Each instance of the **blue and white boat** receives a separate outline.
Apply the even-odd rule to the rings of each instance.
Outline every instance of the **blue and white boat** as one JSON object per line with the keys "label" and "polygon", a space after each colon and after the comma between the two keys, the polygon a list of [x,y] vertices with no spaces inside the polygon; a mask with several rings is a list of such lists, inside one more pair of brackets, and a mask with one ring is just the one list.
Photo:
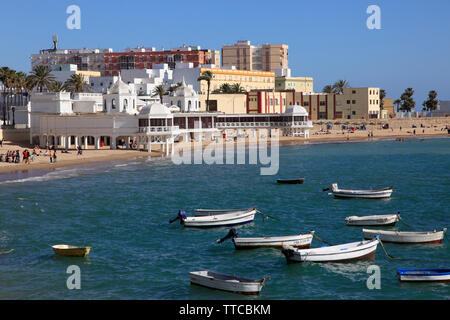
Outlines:
{"label": "blue and white boat", "polygon": [[450,282],[450,269],[397,269],[397,273],[399,281],[408,282]]}

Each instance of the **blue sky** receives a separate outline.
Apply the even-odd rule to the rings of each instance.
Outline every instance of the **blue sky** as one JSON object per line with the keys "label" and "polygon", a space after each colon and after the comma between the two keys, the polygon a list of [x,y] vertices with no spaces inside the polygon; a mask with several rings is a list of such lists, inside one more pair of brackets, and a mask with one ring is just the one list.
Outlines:
{"label": "blue sky", "polygon": [[[25,1],[2,1],[0,57],[0,65],[23,71],[30,72],[30,54],[52,46],[51,34],[59,34],[59,48],[106,47],[119,51],[139,45],[169,48],[189,44],[219,50],[223,44],[231,44],[241,39],[251,40],[253,44],[272,43],[284,43],[289,45],[289,64],[293,76],[309,76],[314,78],[316,91],[320,91],[326,85],[340,79],[346,79],[354,87],[374,86],[386,89],[388,97],[398,98],[407,86],[415,89],[414,97],[420,110],[429,90],[438,91],[438,99],[450,100],[450,0],[411,1],[401,0],[380,1],[288,0],[278,2],[265,0],[191,1],[103,1],[29,0]],[[70,30],[66,28],[67,13],[66,8],[74,3],[81,8],[81,30]],[[381,30],[370,30],[366,28],[367,7],[373,4],[381,8]]]}

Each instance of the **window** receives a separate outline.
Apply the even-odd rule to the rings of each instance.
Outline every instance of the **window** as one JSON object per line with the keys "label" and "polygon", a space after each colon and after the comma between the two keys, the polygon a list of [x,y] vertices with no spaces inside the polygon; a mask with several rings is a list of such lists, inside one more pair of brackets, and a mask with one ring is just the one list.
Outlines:
{"label": "window", "polygon": [[128,105],[128,100],[126,99],[125,98],[123,102],[124,106],[124,110],[126,110]]}
{"label": "window", "polygon": [[356,100],[352,100],[352,104],[356,104]]}
{"label": "window", "polygon": [[320,101],[319,105],[321,106],[325,106],[326,104],[326,102],[324,101]]}
{"label": "window", "polygon": [[115,99],[112,99],[112,109],[116,109],[116,103]]}
{"label": "window", "polygon": [[191,110],[191,102],[189,99],[188,104],[188,110]]}
{"label": "window", "polygon": [[270,101],[270,105],[273,105],[273,99],[271,97]]}
{"label": "window", "polygon": [[350,100],[347,100],[347,104],[350,104]]}
{"label": "window", "polygon": [[352,111],[352,115],[356,115],[356,111]]}
{"label": "window", "polygon": [[356,90],[352,90],[352,94],[356,94]]}
{"label": "window", "polygon": [[179,100],[178,99],[177,106],[181,108],[181,101]]}

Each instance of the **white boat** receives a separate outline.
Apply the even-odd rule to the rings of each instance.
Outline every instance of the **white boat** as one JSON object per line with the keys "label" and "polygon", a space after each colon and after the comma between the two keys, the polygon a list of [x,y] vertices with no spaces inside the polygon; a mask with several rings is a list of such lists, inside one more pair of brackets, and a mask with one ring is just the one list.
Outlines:
{"label": "white boat", "polygon": [[336,263],[347,262],[358,260],[373,260],[374,258],[376,249],[379,242],[377,238],[374,240],[368,240],[332,246],[309,249],[298,249],[288,246],[283,246],[282,251],[286,258],[288,263],[303,262],[315,262],[319,263],[330,262]]}
{"label": "white boat", "polygon": [[191,284],[193,284],[215,289],[227,291],[249,295],[258,295],[263,287],[265,282],[268,278],[264,278],[257,280],[255,280],[234,276],[217,273],[210,271],[205,270],[203,271],[196,271],[190,272],[190,280]]}
{"label": "white boat", "polygon": [[353,226],[394,226],[397,221],[399,221],[400,215],[399,213],[395,214],[380,215],[360,216],[350,216],[345,218],[346,225]]}
{"label": "white boat", "polygon": [[252,222],[256,213],[256,208],[252,208],[245,212],[236,212],[225,214],[215,215],[201,216],[187,217],[184,211],[180,210],[176,218],[173,219],[169,222],[171,223],[179,219],[181,224],[187,227],[220,227],[236,225],[248,223]]}
{"label": "white boat", "polygon": [[369,229],[362,229],[365,239],[372,239],[379,235],[380,240],[384,242],[399,243],[407,244],[424,243],[441,243],[447,229],[445,228],[440,231],[418,232],[392,231]]}
{"label": "white boat", "polygon": [[243,213],[247,212],[251,210],[256,210],[256,206],[252,208],[234,209],[218,209],[220,210],[214,209],[194,209],[194,216],[200,216],[217,215],[235,213]]}
{"label": "white boat", "polygon": [[[389,198],[393,192],[393,188],[389,187],[381,189],[373,190],[355,190],[343,189],[339,189],[337,183],[331,184],[331,191],[336,198],[357,198],[372,199],[376,199]],[[325,191],[330,189],[324,189]]]}
{"label": "white boat", "polygon": [[399,281],[410,282],[450,282],[450,269],[397,269],[397,273]]}
{"label": "white boat", "polygon": [[227,235],[223,238],[216,242],[221,243],[231,237],[236,249],[241,249],[262,248],[282,248],[284,244],[291,246],[295,248],[309,248],[313,238],[314,231],[312,231],[308,234],[302,234],[287,236],[263,237],[243,238],[239,238],[237,233],[235,229],[231,229]]}

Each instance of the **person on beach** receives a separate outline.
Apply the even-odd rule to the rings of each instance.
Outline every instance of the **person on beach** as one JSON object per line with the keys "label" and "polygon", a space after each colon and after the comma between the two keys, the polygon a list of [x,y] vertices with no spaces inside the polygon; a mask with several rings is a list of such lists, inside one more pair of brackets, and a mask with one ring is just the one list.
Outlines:
{"label": "person on beach", "polygon": [[0,147],[3,147],[3,136],[2,139],[0,141]]}
{"label": "person on beach", "polygon": [[53,161],[53,155],[51,150],[50,149],[49,155],[50,159],[50,163],[54,162]]}
{"label": "person on beach", "polygon": [[81,146],[77,146],[77,151],[78,149],[77,155],[82,155],[82,151]]}
{"label": "person on beach", "polygon": [[54,150],[53,155],[53,162],[56,163],[57,157],[56,150]]}

